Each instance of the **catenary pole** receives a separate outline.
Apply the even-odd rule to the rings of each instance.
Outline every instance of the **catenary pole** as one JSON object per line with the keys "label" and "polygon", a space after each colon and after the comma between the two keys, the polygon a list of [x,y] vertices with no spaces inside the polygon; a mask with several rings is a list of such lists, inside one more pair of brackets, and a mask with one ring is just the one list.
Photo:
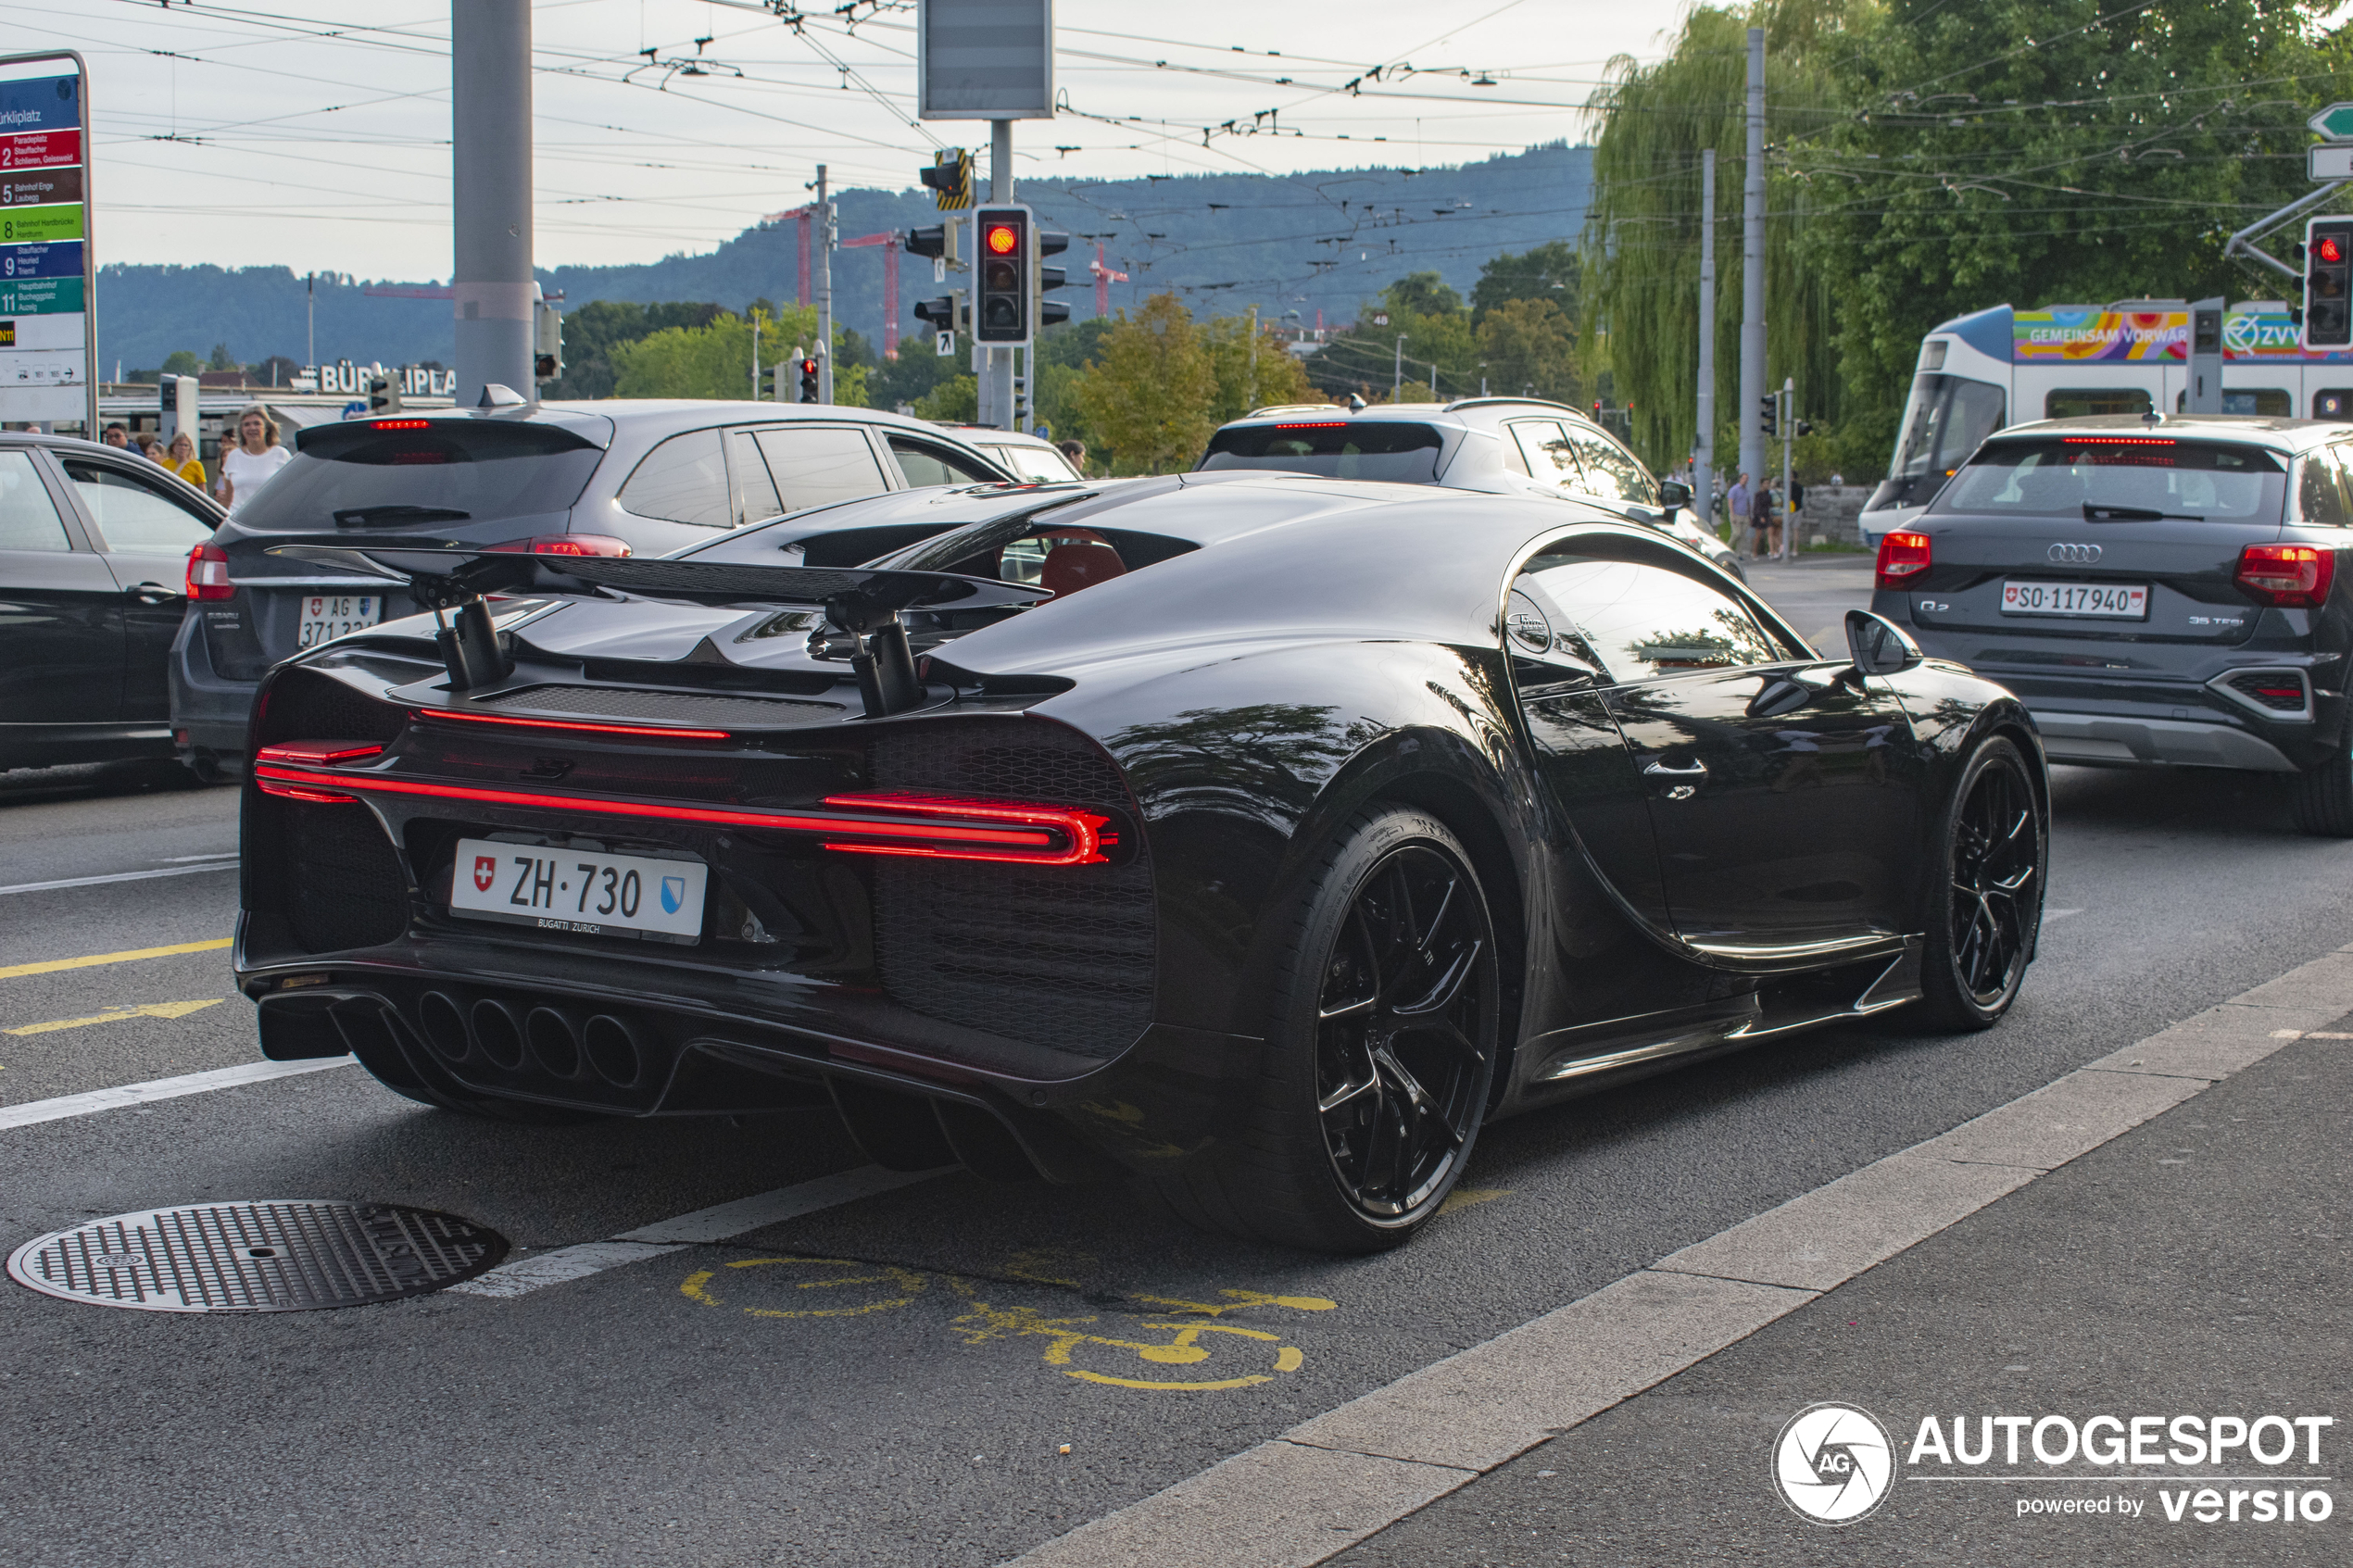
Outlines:
{"label": "catenary pole", "polygon": [[829,200],[826,165],[819,164],[816,170],[817,210],[816,217],[818,228],[815,297],[817,315],[818,402],[829,405],[834,402],[831,257],[837,238],[834,211]]}
{"label": "catenary pole", "polygon": [[452,289],[459,407],[476,406],[486,383],[501,383],[527,399],[535,395],[533,270],[533,140],[530,9],[528,0],[451,0],[454,250]]}
{"label": "catenary pole", "polygon": [[1748,29],[1747,102],[1743,262],[1743,314],[1739,374],[1739,466],[1755,484],[1765,482],[1767,460],[1762,433],[1761,405],[1766,394],[1767,351],[1765,263],[1766,230],[1766,178],[1764,161],[1765,71],[1765,33],[1761,28]]}
{"label": "catenary pole", "polygon": [[1702,210],[1698,320],[1698,360],[1695,459],[1693,474],[1694,511],[1710,529],[1714,526],[1713,494],[1716,418],[1715,319],[1716,269],[1715,248],[1716,152],[1712,146],[1702,153]]}

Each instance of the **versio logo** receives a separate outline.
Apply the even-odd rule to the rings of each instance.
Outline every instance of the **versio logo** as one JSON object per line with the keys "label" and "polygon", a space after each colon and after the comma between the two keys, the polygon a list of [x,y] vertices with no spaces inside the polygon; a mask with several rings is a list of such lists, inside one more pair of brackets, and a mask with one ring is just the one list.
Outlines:
{"label": "versio logo", "polygon": [[1775,1479],[1780,1495],[1793,1510],[1815,1524],[1843,1526],[1868,1516],[1884,1501],[1892,1484],[1894,1462],[1893,1445],[1882,1425],[1866,1411],[1841,1404],[1821,1402],[1800,1411],[1780,1429],[1774,1449]]}

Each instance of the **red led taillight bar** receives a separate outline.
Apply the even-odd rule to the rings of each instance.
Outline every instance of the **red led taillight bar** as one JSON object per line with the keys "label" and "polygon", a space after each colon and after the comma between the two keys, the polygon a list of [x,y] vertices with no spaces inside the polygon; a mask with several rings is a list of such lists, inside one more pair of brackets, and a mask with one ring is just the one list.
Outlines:
{"label": "red led taillight bar", "polygon": [[1068,807],[893,795],[851,795],[826,797],[827,811],[786,811],[560,794],[445,783],[308,765],[273,755],[316,743],[296,743],[296,746],[266,747],[257,756],[254,775],[258,788],[270,795],[321,803],[346,802],[367,793],[607,816],[823,834],[826,849],[1055,866],[1104,863],[1116,836],[1103,834],[1109,817]]}

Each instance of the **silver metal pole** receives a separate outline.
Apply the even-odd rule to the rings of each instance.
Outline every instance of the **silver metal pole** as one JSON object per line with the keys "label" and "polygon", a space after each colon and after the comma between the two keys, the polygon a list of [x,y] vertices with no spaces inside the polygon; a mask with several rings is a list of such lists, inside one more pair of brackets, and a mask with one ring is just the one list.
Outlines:
{"label": "silver metal pole", "polygon": [[1402,390],[1402,349],[1407,334],[1399,334],[1396,339],[1392,391],[1392,402],[1395,402]]}
{"label": "silver metal pole", "polygon": [[1747,30],[1748,56],[1747,78],[1746,164],[1744,180],[1743,309],[1739,374],[1739,465],[1754,485],[1764,483],[1766,456],[1761,428],[1761,405],[1764,397],[1767,351],[1765,266],[1766,227],[1766,179],[1764,158],[1765,71],[1765,31],[1760,28]]}
{"label": "silver metal pole", "polygon": [[[989,358],[994,407],[982,422],[1009,430],[1017,426],[1017,411],[1013,394],[1014,351],[1009,348],[991,348]],[[1016,200],[1013,164],[1013,119],[991,120],[991,201],[1002,204]]]}
{"label": "silver metal pole", "polygon": [[1795,550],[1796,518],[1790,507],[1794,402],[1793,379],[1786,379],[1780,395],[1777,422],[1782,441],[1781,475],[1779,511],[1783,522],[1779,558],[1785,560],[1793,558]]}
{"label": "silver metal pole", "polygon": [[1693,511],[1708,528],[1713,529],[1714,437],[1716,429],[1715,312],[1716,268],[1714,230],[1716,201],[1716,152],[1711,146],[1702,154],[1702,221],[1698,320],[1698,356]]}
{"label": "silver metal pole", "polygon": [[315,339],[315,287],[316,272],[307,274],[307,297],[306,309],[307,330],[307,365],[315,371],[318,363],[317,359]]}
{"label": "silver metal pole", "polygon": [[533,370],[533,142],[530,9],[528,0],[451,0],[454,261],[452,289],[459,407],[476,406],[486,383],[501,383],[529,400],[536,395]]}
{"label": "silver metal pole", "polygon": [[814,291],[817,314],[819,403],[834,403],[833,320],[830,259],[837,239],[837,225],[829,198],[826,165],[817,166],[817,216],[819,230]]}

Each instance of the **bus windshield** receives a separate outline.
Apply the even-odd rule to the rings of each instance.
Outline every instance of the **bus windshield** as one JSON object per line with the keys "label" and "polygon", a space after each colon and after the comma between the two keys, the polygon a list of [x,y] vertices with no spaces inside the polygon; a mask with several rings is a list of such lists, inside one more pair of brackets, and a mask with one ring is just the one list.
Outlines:
{"label": "bus windshield", "polygon": [[1994,442],[1980,451],[1937,497],[1931,509],[1938,514],[2065,517],[2123,521],[2178,518],[2191,521],[2279,521],[2284,498],[2284,470],[2278,456],[2258,447],[2141,436],[2122,437],[2072,436]]}
{"label": "bus windshield", "polygon": [[2006,423],[2006,394],[2000,386],[1951,374],[1929,373],[1916,377],[1887,483],[1872,499],[1872,507],[1924,505],[1986,437]]}

